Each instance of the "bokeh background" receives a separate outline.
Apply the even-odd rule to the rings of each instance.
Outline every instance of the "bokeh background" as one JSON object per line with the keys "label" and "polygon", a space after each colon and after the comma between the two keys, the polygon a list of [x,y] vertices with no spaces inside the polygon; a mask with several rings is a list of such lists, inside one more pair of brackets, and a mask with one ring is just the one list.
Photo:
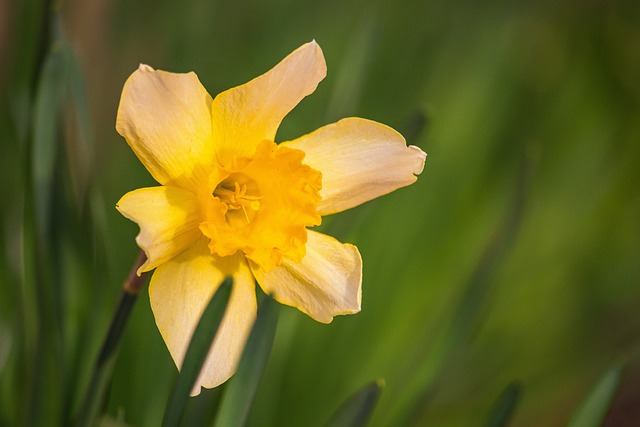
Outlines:
{"label": "bokeh background", "polygon": [[[314,38],[322,46],[328,65],[328,78],[285,119],[277,138],[284,141],[346,116],[367,117],[393,126],[430,155],[417,184],[325,220],[323,230],[358,246],[364,259],[363,308],[361,314],[336,318],[331,325],[319,324],[294,309],[282,306],[274,347],[248,424],[255,426],[321,426],[344,399],[367,382],[382,378],[386,384],[370,423],[375,426],[485,426],[503,394],[514,397],[513,426],[563,426],[599,378],[613,366],[622,366],[620,381],[605,426],[638,425],[640,418],[640,39],[640,3],[632,0],[588,1],[353,0],[171,1],[68,0],[57,6],[29,0],[0,2],[0,237],[0,425],[64,425],[76,409],[126,275],[136,255],[137,226],[119,215],[113,206],[124,192],[155,183],[114,129],[121,86],[140,63],[175,72],[195,71],[212,95],[262,74],[300,45]],[[146,292],[142,293],[127,327],[108,396],[106,425],[159,426],[176,370],[154,324]],[[189,416],[207,419],[214,411],[223,388],[206,391],[191,402]],[[53,84],[38,79],[45,64],[52,67]],[[46,63],[49,52],[57,52],[62,59]]]}

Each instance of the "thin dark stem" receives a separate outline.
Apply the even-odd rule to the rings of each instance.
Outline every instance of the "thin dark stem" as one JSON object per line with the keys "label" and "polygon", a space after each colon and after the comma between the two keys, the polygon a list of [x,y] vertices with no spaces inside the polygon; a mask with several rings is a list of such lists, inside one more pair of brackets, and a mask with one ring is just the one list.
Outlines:
{"label": "thin dark stem", "polygon": [[123,290],[127,293],[135,296],[139,293],[143,286],[146,280],[147,273],[143,273],[140,275],[137,274],[138,269],[145,263],[147,259],[145,253],[141,250],[138,255],[135,262],[130,271],[126,281],[123,284]]}
{"label": "thin dark stem", "polygon": [[106,389],[110,379],[114,361],[120,344],[127,321],[137,299],[139,293],[146,280],[148,273],[143,273],[138,277],[137,271],[147,258],[141,250],[127,278],[123,284],[123,289],[108,331],[96,361],[90,382],[81,408],[77,420],[77,426],[92,426],[96,416],[103,404]]}
{"label": "thin dark stem", "polygon": [[138,268],[146,261],[146,255],[141,250],[133,265],[128,277],[123,284],[123,289],[106,337],[98,357],[96,364],[96,371],[101,368],[110,358],[115,352],[122,336],[126,323],[140,291],[145,282],[147,274],[145,272],[138,277],[137,272]]}

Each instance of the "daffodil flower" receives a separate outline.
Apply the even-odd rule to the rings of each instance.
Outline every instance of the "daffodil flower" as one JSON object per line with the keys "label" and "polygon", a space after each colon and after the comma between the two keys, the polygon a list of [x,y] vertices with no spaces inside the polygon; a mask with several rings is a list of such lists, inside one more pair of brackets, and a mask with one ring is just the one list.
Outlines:
{"label": "daffodil flower", "polygon": [[314,41],[295,50],[271,70],[245,84],[226,91],[212,99],[194,73],[178,74],[155,70],[143,64],[125,82],[118,111],[116,127],[159,186],[134,190],[121,197],[116,209],[141,227],[136,241],[148,257],[137,274],[155,269],[149,286],[150,299],[157,326],[177,366],[181,366],[191,336],[207,302],[227,274],[233,276],[234,285],[227,310],[196,384],[195,392],[224,383],[234,372],[256,315],[255,281],[278,301],[299,309],[321,323],[330,323],[335,315],[357,313],[361,307],[361,257],[356,247],[308,228],[320,225],[321,216],[340,212],[415,182],[424,165],[426,154],[415,146],[407,146],[403,136],[385,125],[359,118],[347,118],[293,140],[277,144],[273,141],[281,121],[297,103],[312,92],[327,73],[322,51]]}

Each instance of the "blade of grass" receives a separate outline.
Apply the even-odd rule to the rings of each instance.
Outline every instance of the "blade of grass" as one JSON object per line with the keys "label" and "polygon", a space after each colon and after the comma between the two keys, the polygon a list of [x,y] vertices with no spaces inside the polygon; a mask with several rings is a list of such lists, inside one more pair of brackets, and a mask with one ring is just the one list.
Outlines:
{"label": "blade of grass", "polygon": [[413,368],[406,371],[406,375],[409,393],[414,395],[411,409],[397,409],[396,416],[403,421],[395,420],[394,425],[419,424],[425,410],[442,385],[465,356],[474,332],[477,328],[494,282],[495,276],[516,239],[525,210],[531,175],[535,160],[535,153],[528,149],[523,154],[513,197],[505,218],[487,244],[465,286],[449,323],[441,332],[435,344],[429,340],[430,347],[425,349],[426,357],[414,363]]}
{"label": "blade of grass", "polygon": [[327,427],[363,427],[367,424],[375,407],[382,389],[384,385],[383,381],[379,380],[368,384],[357,391],[346,400],[341,405],[332,416],[327,424]]}
{"label": "blade of grass", "polygon": [[233,278],[227,277],[214,294],[204,311],[190,341],[181,369],[170,395],[164,416],[162,426],[167,427],[180,425],[193,387],[202,367],[223,317],[230,297]]}
{"label": "blade of grass", "polygon": [[363,85],[366,80],[366,71],[371,59],[371,54],[375,46],[377,23],[377,16],[372,13],[362,17],[347,45],[342,64],[335,79],[335,85],[332,90],[327,111],[327,121],[332,122],[338,119],[352,115],[360,100]]}
{"label": "blade of grass", "polygon": [[25,301],[33,301],[35,323],[33,328],[25,327],[27,335],[32,328],[35,340],[28,346],[33,349],[29,355],[28,376],[28,405],[24,408],[26,424],[44,426],[56,424],[61,416],[63,397],[59,394],[52,396],[49,390],[61,388],[64,369],[62,344],[61,305],[57,295],[59,283],[54,280],[52,258],[55,248],[53,244],[51,219],[55,194],[54,183],[54,174],[61,139],[59,134],[64,78],[64,65],[58,38],[54,28],[49,28],[49,23],[55,24],[57,16],[47,9],[46,25],[43,20],[43,37],[38,56],[33,86],[35,90],[30,116],[29,139],[24,158],[27,163],[25,168],[24,229],[24,281]]}
{"label": "blade of grass", "polygon": [[245,424],[271,351],[277,325],[279,310],[272,297],[266,297],[260,305],[255,323],[248,339],[236,373],[229,383],[224,393],[219,411],[216,418],[215,426],[221,427],[230,426],[241,426]]}
{"label": "blade of grass", "polygon": [[486,425],[488,427],[506,427],[514,412],[522,392],[521,386],[515,382],[508,385],[505,390],[501,394],[496,405],[491,414]]}
{"label": "blade of grass", "polygon": [[88,89],[85,77],[77,56],[71,46],[67,45],[64,53],[65,59],[65,67],[67,74],[67,89],[69,93],[69,119],[73,128],[69,136],[66,149],[70,170],[71,180],[76,194],[76,198],[82,209],[91,180],[90,177],[92,169],[93,149],[94,145],[91,121],[89,115]]}
{"label": "blade of grass", "polygon": [[10,329],[2,322],[0,322],[0,376],[4,369],[11,350],[12,344],[12,337]]}
{"label": "blade of grass", "polygon": [[424,109],[417,109],[409,115],[405,120],[403,124],[399,129],[404,137],[408,145],[417,145],[425,131],[429,123],[429,119]]}
{"label": "blade of grass", "polygon": [[617,392],[621,377],[621,367],[616,365],[610,368],[599,380],[591,390],[589,394],[576,410],[568,424],[567,427],[597,427],[601,425],[610,407],[616,392]]}
{"label": "blade of grass", "polygon": [[31,150],[32,178],[35,203],[36,222],[40,233],[45,234],[48,229],[48,224],[52,194],[52,185],[55,161],[58,149],[60,122],[64,77],[64,65],[62,52],[60,48],[54,46],[46,57],[36,95],[33,116],[33,137]]}
{"label": "blade of grass", "polygon": [[135,304],[139,292],[146,280],[148,273],[137,276],[137,270],[146,260],[144,252],[140,251],[139,255],[133,265],[127,279],[123,285],[123,290],[108,331],[97,359],[95,365],[82,406],[77,417],[76,426],[89,427],[93,426],[103,405],[107,387],[111,378],[112,371],[124,330],[130,314]]}
{"label": "blade of grass", "polygon": [[183,417],[182,426],[206,426],[211,425],[212,421],[214,420],[220,406],[221,398],[223,394],[224,386],[211,389],[201,389],[201,393],[197,396],[193,397],[189,401]]}

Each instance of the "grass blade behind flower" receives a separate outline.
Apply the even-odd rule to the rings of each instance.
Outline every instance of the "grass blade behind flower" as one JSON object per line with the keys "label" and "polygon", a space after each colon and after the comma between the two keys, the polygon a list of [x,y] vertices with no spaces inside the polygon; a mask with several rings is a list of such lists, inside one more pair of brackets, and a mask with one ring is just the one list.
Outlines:
{"label": "grass blade behind flower", "polygon": [[343,402],[333,415],[327,425],[329,427],[361,427],[367,425],[376,404],[384,383],[379,380],[368,384],[360,389]]}
{"label": "grass blade behind flower", "polygon": [[406,388],[411,390],[408,394],[413,395],[411,405],[413,409],[398,407],[392,424],[422,424],[427,410],[444,383],[451,381],[449,376],[454,374],[466,356],[470,344],[481,320],[498,271],[515,242],[521,225],[529,192],[532,171],[537,157],[533,148],[527,148],[523,154],[513,195],[504,219],[487,244],[465,285],[447,326],[441,329],[438,339],[427,341],[430,347],[425,347],[423,358],[405,372],[407,384]]}
{"label": "grass blade behind flower", "polygon": [[66,153],[68,158],[70,179],[80,208],[84,206],[91,181],[91,174],[94,155],[94,143],[91,122],[87,81],[77,55],[68,44],[64,49],[65,63],[65,68],[67,75],[67,87],[68,107],[67,118],[72,127],[72,131],[68,132],[67,139]]}
{"label": "grass blade behind flower", "polygon": [[502,427],[507,426],[515,411],[518,402],[522,393],[522,386],[516,382],[509,384],[501,394],[492,412],[486,425],[488,427]]}
{"label": "grass blade behind flower", "polygon": [[366,79],[366,75],[375,45],[377,28],[377,17],[375,13],[369,13],[360,18],[346,47],[342,64],[334,80],[334,86],[332,90],[327,111],[327,122],[332,122],[344,117],[352,116],[357,108],[357,104],[361,100],[363,84]]}
{"label": "grass blade behind flower", "polygon": [[223,317],[230,297],[233,279],[227,276],[214,294],[204,311],[190,341],[180,372],[171,393],[165,412],[162,425],[166,427],[173,426],[179,426],[183,417],[190,393],[200,372]]}
{"label": "grass blade behind flower", "polygon": [[31,149],[32,176],[36,221],[39,232],[48,236],[52,195],[52,184],[57,153],[58,153],[60,121],[62,102],[64,75],[64,58],[60,48],[53,46],[45,60],[35,99],[33,118],[33,145]]}
{"label": "grass blade behind flower", "polygon": [[245,424],[272,347],[278,319],[278,308],[271,297],[266,297],[260,305],[257,317],[246,345],[235,376],[231,379],[223,395],[221,406],[217,415],[215,425],[219,427],[232,426],[241,426]]}
{"label": "grass blade behind flower", "polygon": [[567,426],[570,427],[596,427],[601,425],[610,407],[620,382],[621,374],[621,367],[616,365],[609,369],[599,380],[591,390],[588,395],[576,410]]}
{"label": "grass blade behind flower", "polygon": [[52,255],[56,250],[52,239],[53,229],[51,222],[55,189],[54,178],[61,140],[59,121],[62,110],[62,90],[64,79],[64,62],[58,42],[59,38],[49,29],[49,24],[56,21],[47,8],[42,24],[42,42],[39,49],[33,84],[34,94],[28,131],[30,139],[24,149],[25,170],[23,247],[24,261],[24,283],[25,317],[25,342],[28,354],[27,375],[27,404],[22,408],[25,425],[54,426],[63,412],[63,398],[59,395],[51,396],[49,390],[60,386],[64,375],[64,364],[61,345],[63,333],[61,325],[62,311],[58,284],[54,279]]}

